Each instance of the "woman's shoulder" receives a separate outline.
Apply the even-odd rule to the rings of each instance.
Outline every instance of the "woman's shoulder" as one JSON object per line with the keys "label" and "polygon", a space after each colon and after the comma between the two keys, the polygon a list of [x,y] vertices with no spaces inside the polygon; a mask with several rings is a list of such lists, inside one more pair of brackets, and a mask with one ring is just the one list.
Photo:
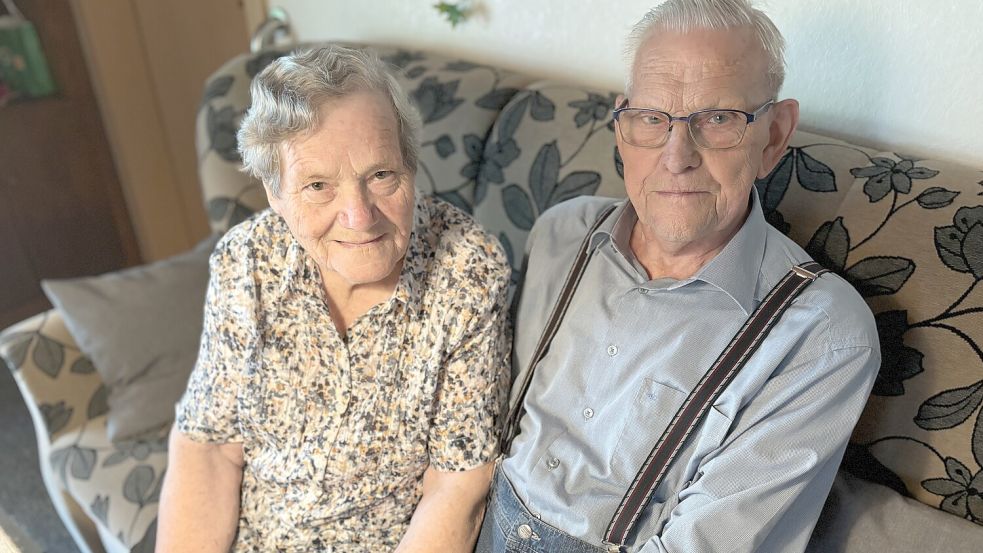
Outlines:
{"label": "woman's shoulder", "polygon": [[473,217],[456,207],[438,198],[430,197],[423,199],[422,203],[430,215],[429,231],[431,235],[435,259],[452,265],[467,264],[484,271],[502,273],[509,269],[509,262],[504,249],[498,239],[481,227]]}

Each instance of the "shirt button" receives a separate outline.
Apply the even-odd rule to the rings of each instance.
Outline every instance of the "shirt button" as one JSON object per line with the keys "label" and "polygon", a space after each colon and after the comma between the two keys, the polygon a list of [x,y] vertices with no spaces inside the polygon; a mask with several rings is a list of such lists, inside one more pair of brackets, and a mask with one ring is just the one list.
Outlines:
{"label": "shirt button", "polygon": [[589,408],[585,408],[583,411],[583,415],[586,419],[590,419],[594,416],[594,412],[593,409]]}
{"label": "shirt button", "polygon": [[609,345],[607,348],[607,354],[612,357],[616,356],[617,355],[619,350],[617,346],[615,345]]}
{"label": "shirt button", "polygon": [[552,470],[558,467],[560,463],[560,461],[556,458],[550,458],[547,462],[547,466],[548,470]]}
{"label": "shirt button", "polygon": [[519,537],[524,540],[527,540],[531,538],[533,533],[531,527],[527,524],[523,524],[517,527],[517,532]]}

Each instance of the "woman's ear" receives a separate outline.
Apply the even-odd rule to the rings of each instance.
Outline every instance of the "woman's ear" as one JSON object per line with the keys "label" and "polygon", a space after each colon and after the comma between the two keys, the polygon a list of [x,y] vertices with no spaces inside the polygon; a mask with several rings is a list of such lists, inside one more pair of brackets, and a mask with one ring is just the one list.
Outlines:
{"label": "woman's ear", "polygon": [[799,120],[799,105],[796,99],[785,99],[774,104],[771,108],[771,118],[768,130],[768,142],[763,151],[762,162],[758,172],[757,178],[764,178],[771,172],[785,153],[789,142]]}

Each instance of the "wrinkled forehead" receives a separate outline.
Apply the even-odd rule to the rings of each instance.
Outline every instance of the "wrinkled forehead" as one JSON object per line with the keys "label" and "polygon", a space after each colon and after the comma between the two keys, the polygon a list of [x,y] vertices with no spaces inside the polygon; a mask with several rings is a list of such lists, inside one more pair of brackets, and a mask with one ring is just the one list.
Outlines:
{"label": "wrinkled forehead", "polygon": [[756,96],[768,88],[768,66],[767,55],[762,45],[755,40],[749,30],[739,29],[713,30],[695,30],[682,33],[656,29],[641,45],[635,57],[632,72],[632,96],[654,88],[666,93],[677,93],[684,94],[695,89],[710,88],[741,96]]}

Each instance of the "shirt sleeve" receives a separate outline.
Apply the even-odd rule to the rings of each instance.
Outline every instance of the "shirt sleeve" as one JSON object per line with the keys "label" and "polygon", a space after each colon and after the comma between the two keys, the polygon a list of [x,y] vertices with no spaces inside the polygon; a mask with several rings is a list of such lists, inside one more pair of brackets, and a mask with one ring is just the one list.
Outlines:
{"label": "shirt sleeve", "polygon": [[442,471],[465,471],[493,461],[498,453],[498,442],[510,381],[511,330],[508,315],[508,292],[510,281],[510,269],[505,265],[499,266],[485,280],[476,280],[474,289],[468,293],[472,299],[456,315],[463,330],[444,358],[436,400],[436,408],[428,438],[428,452],[432,466]]}
{"label": "shirt sleeve", "polygon": [[249,357],[250,344],[256,332],[253,297],[244,262],[239,256],[232,255],[227,246],[220,245],[210,258],[210,275],[204,311],[203,329],[197,362],[190,376],[187,388],[176,408],[176,424],[179,431],[194,441],[212,443],[227,443],[243,441],[240,429],[237,404],[244,364]]}
{"label": "shirt sleeve", "polygon": [[679,494],[671,512],[662,515],[665,521],[660,535],[650,538],[639,551],[643,553],[698,551],[759,552],[791,552],[804,550],[829,492],[852,430],[864,407],[880,363],[879,350],[866,346],[853,346],[832,350],[818,357],[777,372],[738,416],[732,432],[717,451],[705,457],[694,478]]}

